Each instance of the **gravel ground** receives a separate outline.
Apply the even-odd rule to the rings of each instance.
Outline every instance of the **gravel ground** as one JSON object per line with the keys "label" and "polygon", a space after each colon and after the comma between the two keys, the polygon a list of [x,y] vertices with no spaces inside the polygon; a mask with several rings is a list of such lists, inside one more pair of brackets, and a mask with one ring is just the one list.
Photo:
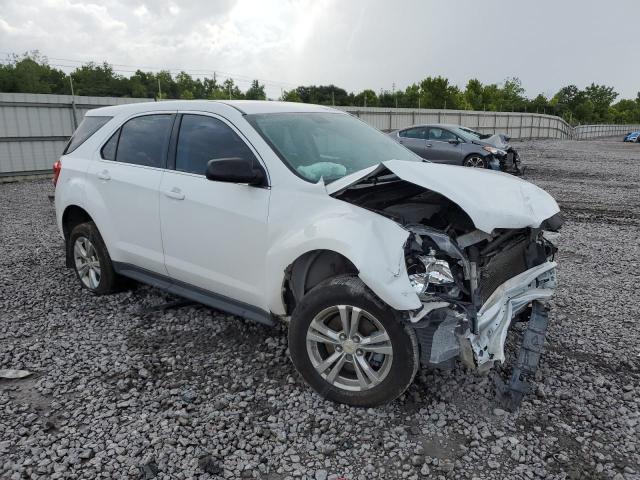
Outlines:
{"label": "gravel ground", "polygon": [[0,380],[0,478],[260,478],[264,479],[475,478],[587,478],[640,479],[640,350],[638,285],[640,268],[640,146],[609,140],[576,142],[531,141],[517,145],[530,166],[526,177],[556,196],[567,217],[558,254],[560,287],[552,304],[552,321],[535,392],[513,415],[497,408],[491,380],[457,368],[449,373],[422,370],[408,393],[391,405],[375,409],[354,409],[323,401],[302,382],[287,357],[285,328],[268,329],[197,305],[156,312],[151,308],[168,300],[162,293],[145,286],[112,296],[96,297],[80,289],[72,271],[64,268],[63,245],[55,227],[53,209],[47,198],[52,189],[46,181],[0,185],[0,368],[24,368],[35,373],[23,380]]}

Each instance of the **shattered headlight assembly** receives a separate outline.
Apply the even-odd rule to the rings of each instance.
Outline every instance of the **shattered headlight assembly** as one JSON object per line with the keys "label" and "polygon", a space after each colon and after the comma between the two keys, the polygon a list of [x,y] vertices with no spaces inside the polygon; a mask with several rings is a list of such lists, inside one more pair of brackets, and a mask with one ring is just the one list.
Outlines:
{"label": "shattered headlight assembly", "polygon": [[559,232],[555,232],[546,230],[542,232],[542,234],[543,238],[553,245],[556,249],[559,245],[560,239],[561,234]]}
{"label": "shattered headlight assembly", "polygon": [[503,150],[494,147],[488,146],[483,146],[482,148],[493,155],[506,156],[507,152]]}
{"label": "shattered headlight assembly", "polygon": [[433,255],[421,255],[417,257],[426,270],[423,272],[409,274],[409,279],[413,288],[418,295],[425,293],[431,285],[440,285],[455,284],[455,280],[447,261],[435,258]]}

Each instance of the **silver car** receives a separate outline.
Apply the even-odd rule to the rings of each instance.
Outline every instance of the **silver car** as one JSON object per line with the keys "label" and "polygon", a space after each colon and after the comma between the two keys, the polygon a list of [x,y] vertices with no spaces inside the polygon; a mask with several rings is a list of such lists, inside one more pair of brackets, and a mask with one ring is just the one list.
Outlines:
{"label": "silver car", "polygon": [[419,155],[423,158],[433,162],[479,168],[488,168],[496,170],[503,170],[504,160],[507,156],[507,152],[472,134],[467,130],[455,125],[437,124],[419,125],[392,132],[387,135]]}

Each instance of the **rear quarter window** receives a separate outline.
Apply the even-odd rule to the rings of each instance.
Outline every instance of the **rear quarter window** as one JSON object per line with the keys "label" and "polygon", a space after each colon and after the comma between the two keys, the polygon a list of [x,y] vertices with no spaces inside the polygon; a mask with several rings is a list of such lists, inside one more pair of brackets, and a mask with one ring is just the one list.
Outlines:
{"label": "rear quarter window", "polygon": [[71,153],[79,147],[111,119],[113,117],[107,116],[86,116],[71,137],[62,155],[65,155]]}

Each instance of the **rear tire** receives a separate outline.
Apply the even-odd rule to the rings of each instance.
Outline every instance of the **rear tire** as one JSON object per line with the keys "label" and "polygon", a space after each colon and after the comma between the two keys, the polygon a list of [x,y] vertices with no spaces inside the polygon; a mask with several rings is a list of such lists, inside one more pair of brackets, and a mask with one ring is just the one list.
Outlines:
{"label": "rear tire", "polygon": [[374,296],[357,276],[341,276],[324,281],[304,296],[293,313],[289,327],[289,348],[292,361],[298,371],[311,387],[323,397],[332,401],[360,407],[371,407],[391,402],[403,393],[412,382],[419,365],[417,340],[414,332],[403,324],[397,313]]}
{"label": "rear tire", "polygon": [[473,154],[466,157],[463,162],[463,166],[467,167],[476,168],[487,168],[487,161],[483,157]]}
{"label": "rear tire", "polygon": [[115,272],[105,244],[97,228],[93,222],[85,222],[74,227],[69,237],[68,246],[72,260],[73,268],[82,287],[98,295],[111,293],[119,289],[120,285],[119,278]]}

